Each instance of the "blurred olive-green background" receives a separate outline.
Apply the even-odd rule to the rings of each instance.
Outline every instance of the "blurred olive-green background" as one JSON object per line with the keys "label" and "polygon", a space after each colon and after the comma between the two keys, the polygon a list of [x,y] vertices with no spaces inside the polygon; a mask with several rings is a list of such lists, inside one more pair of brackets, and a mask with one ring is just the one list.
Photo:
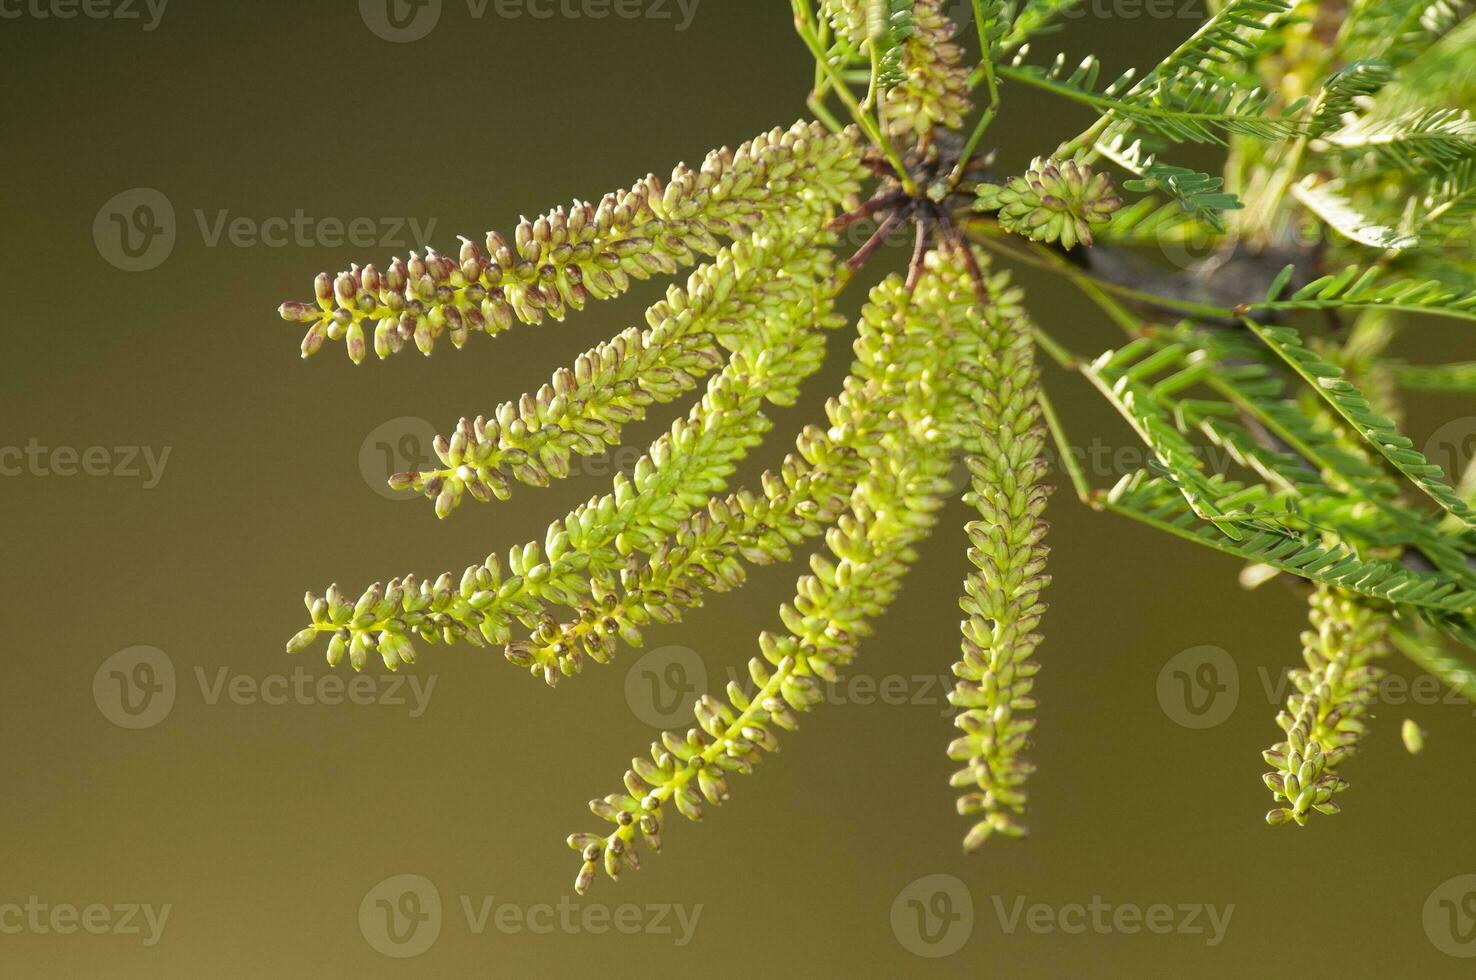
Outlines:
{"label": "blurred olive-green background", "polygon": [[[944,749],[952,737],[941,689],[955,654],[966,508],[956,500],[845,686],[699,826],[671,814],[664,853],[578,899],[566,833],[600,828],[584,801],[619,789],[620,773],[653,736],[651,683],[700,661],[714,690],[751,655],[802,564],[755,571],[749,585],[648,636],[655,661],[629,652],[550,691],[488,650],[424,648],[411,684],[374,679],[345,699],[319,656],[289,659],[281,645],[303,622],[302,591],[460,567],[525,540],[610,481],[599,460],[565,483],[436,520],[426,501],[388,500],[379,487],[392,458],[407,466],[431,433],[536,386],[589,345],[639,320],[655,284],[556,324],[354,368],[337,345],[302,363],[298,330],[275,317],[280,300],[311,298],[311,276],[501,227],[575,197],[589,198],[802,115],[811,67],[778,0],[504,3],[386,11],[383,2],[251,3],[0,2],[0,81],[5,105],[0,262],[8,286],[0,385],[4,688],[0,688],[0,976],[749,976],[1471,976],[1468,891],[1476,865],[1471,711],[1421,687],[1389,689],[1338,815],[1305,830],[1268,830],[1260,751],[1274,740],[1278,673],[1297,659],[1303,599],[1279,584],[1243,593],[1234,562],[1082,508],[1064,488],[1051,509],[1053,562],[1028,839],[963,857]],[[1075,58],[1095,46],[1112,68],[1148,62],[1196,22],[1098,2],[1056,39]],[[1081,115],[1016,90],[994,131],[1006,173],[1080,127]],[[1080,351],[1116,343],[1111,329],[1068,289],[1024,274],[1037,314]],[[775,463],[847,369],[849,336],[836,334],[832,360],[743,473]],[[1111,450],[1131,442],[1084,384],[1049,375],[1075,439]],[[1413,406],[1411,429],[1457,452],[1476,434],[1473,405],[1445,401]],[[1426,356],[1472,355],[1458,325],[1436,323],[1421,343]],[[1396,734],[1406,715],[1430,732],[1423,756],[1407,756]],[[1222,935],[1180,905],[1234,907]],[[1158,904],[1173,906],[1167,935],[1131,925]],[[643,446],[674,413],[630,429]],[[1107,906],[1102,930],[1071,906]],[[1175,702],[1184,679],[1215,683]],[[1109,453],[1096,481],[1116,479]]]}

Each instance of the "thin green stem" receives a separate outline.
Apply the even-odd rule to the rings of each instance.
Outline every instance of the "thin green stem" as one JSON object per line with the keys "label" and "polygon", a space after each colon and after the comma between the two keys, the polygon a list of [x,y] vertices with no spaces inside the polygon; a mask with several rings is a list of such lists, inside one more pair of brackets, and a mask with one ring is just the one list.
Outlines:
{"label": "thin green stem", "polygon": [[807,106],[816,117],[834,133],[838,133],[844,128],[824,104],[822,91],[818,89],[809,94],[807,101]]}
{"label": "thin green stem", "polygon": [[974,221],[964,225],[973,240],[996,253],[1034,267],[1063,275],[1081,288],[1088,286],[1157,307],[1193,316],[1221,319],[1235,319],[1235,310],[1166,297],[1099,279],[1073,266],[1055,253],[1041,246],[1037,246],[1040,256],[1033,255],[1004,244],[1000,239],[1008,236],[990,223]]}
{"label": "thin green stem", "polygon": [[[813,114],[833,132],[840,132],[843,127],[824,104],[824,98],[829,85],[829,81],[817,61],[814,71],[812,90],[807,99],[807,105]],[[819,35],[823,47],[828,34],[828,25],[822,22],[819,27]]]}
{"label": "thin green stem", "polygon": [[1036,398],[1047,427],[1057,448],[1063,467],[1066,471],[1080,500],[1084,503],[1094,506],[1094,491],[1086,472],[1073,452],[1063,425],[1043,385],[1037,384],[1036,389]]}
{"label": "thin green stem", "polygon": [[1032,324],[1032,334],[1037,344],[1060,366],[1065,369],[1074,371],[1078,369],[1083,360],[1057,341],[1037,325]]}
{"label": "thin green stem", "polygon": [[948,180],[950,190],[958,186],[985,131],[992,122],[998,111],[1000,103],[998,85],[992,62],[988,29],[983,8],[983,0],[973,0],[974,15],[981,48],[981,60],[978,70],[983,72],[983,80],[987,86],[989,101],[974,128]]}
{"label": "thin green stem", "polygon": [[880,70],[880,64],[876,46],[873,41],[868,40],[867,47],[869,55],[870,69],[867,94],[861,105],[862,109],[869,112],[875,103],[878,91],[878,78]]}
{"label": "thin green stem", "polygon": [[917,196],[916,185],[896,150],[884,136],[877,121],[864,110],[830,61],[815,26],[810,0],[792,0],[796,31],[809,48],[818,68],[825,74],[836,94],[846,106],[852,117],[891,164],[900,182],[909,195]]}

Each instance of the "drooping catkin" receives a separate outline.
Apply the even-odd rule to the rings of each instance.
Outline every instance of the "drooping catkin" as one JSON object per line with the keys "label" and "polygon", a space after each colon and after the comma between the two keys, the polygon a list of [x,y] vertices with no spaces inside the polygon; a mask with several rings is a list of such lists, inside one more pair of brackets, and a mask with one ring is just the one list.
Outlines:
{"label": "drooping catkin", "polygon": [[861,175],[856,130],[832,133],[818,123],[798,122],[787,130],[777,128],[739,146],[712,151],[697,171],[680,164],[665,183],[651,174],[627,190],[605,195],[598,203],[579,202],[518,223],[512,243],[496,231],[487,232],[485,249],[465,238],[455,259],[431,249],[392,261],[383,271],[370,264],[314,279],[315,302],[286,302],[278,309],[283,319],[310,325],[301,345],[304,358],[313,355],[329,340],[344,340],[349,358],[361,363],[370,348],[382,359],[411,345],[429,355],[443,336],[459,349],[473,333],[499,334],[517,322],[536,324],[626,292],[632,280],[672,273],[720,250],[720,239],[739,239],[755,230],[765,218],[819,202],[841,206],[859,192]]}
{"label": "drooping catkin", "polygon": [[1310,596],[1310,628],[1302,633],[1304,668],[1290,671],[1290,681],[1296,689],[1276,720],[1287,737],[1264,753],[1265,761],[1275,769],[1263,777],[1279,806],[1268,812],[1267,821],[1274,825],[1292,822],[1304,826],[1313,810],[1330,815],[1340,810],[1331,798],[1347,788],[1348,782],[1334,770],[1353,753],[1366,731],[1364,716],[1376,697],[1384,670],[1374,662],[1388,654],[1387,636],[1391,623],[1385,612],[1344,591],[1318,583]]}

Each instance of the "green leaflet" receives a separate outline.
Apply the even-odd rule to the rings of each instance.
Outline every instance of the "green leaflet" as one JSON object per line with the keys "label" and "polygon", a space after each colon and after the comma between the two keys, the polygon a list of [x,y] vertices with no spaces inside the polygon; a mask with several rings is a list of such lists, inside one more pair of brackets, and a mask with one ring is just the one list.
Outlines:
{"label": "green leaflet", "polygon": [[[1270,17],[1286,12],[1288,5],[1280,0],[1229,0],[1195,34],[1140,79],[1131,68],[1098,92],[1099,60],[1091,55],[1068,73],[1064,55],[1058,55],[1049,67],[1024,66],[1018,56],[1013,65],[999,67],[1000,76],[1030,84],[1100,110],[1104,120],[1115,120],[1150,135],[1174,142],[1219,143],[1227,133],[1272,141],[1292,137],[1304,128],[1296,115],[1303,103],[1292,104],[1273,116],[1271,95],[1243,84],[1242,76],[1235,70],[1237,62],[1257,51],[1257,36],[1267,29]],[[1125,129],[1117,128],[1116,139],[1125,139]]]}
{"label": "green leaflet", "polygon": [[1011,0],[971,0],[976,32],[980,39],[981,56],[992,63],[998,61],[1002,52],[1028,37],[1031,33],[1046,29],[1047,23],[1059,8],[1075,2],[1075,0],[1030,0],[1018,14],[1013,11],[1017,4]]}
{"label": "green leaflet", "polygon": [[1271,141],[1295,136],[1303,126],[1295,117],[1272,114],[1271,97],[1256,90],[1246,90],[1231,80],[1190,81],[1187,76],[1145,90],[1148,95],[1133,95],[1136,86],[1123,93],[1133,82],[1134,74],[1129,70],[1099,91],[1096,87],[1101,64],[1091,55],[1069,71],[1063,54],[1047,67],[1021,64],[1019,60],[996,68],[1001,77],[1037,87],[1088,106],[1128,123],[1145,133],[1174,142],[1221,143],[1227,133]]}
{"label": "green leaflet", "polygon": [[1430,169],[1450,170],[1476,158],[1476,122],[1465,109],[1426,108],[1403,113],[1392,117],[1370,116],[1356,120],[1353,124],[1323,137],[1330,143],[1343,150],[1374,153],[1392,165],[1414,172],[1424,172]]}
{"label": "green leaflet", "polygon": [[1391,421],[1375,413],[1362,393],[1344,377],[1343,371],[1303,345],[1299,334],[1292,328],[1263,326],[1248,319],[1244,323],[1294,370],[1377,451],[1436,503],[1470,527],[1476,527],[1476,517],[1445,480],[1439,467],[1429,463],[1408,438],[1400,434]]}
{"label": "green leaflet", "polygon": [[1476,283],[1465,289],[1450,286],[1432,279],[1391,278],[1375,286],[1380,277],[1378,266],[1366,267],[1350,266],[1340,272],[1324,276],[1308,284],[1286,300],[1278,297],[1293,273],[1288,266],[1274,283],[1265,300],[1244,304],[1237,312],[1267,312],[1297,310],[1381,309],[1476,320]]}
{"label": "green leaflet", "polygon": [[1126,189],[1142,192],[1158,190],[1167,194],[1177,201],[1181,210],[1193,216],[1196,220],[1217,232],[1225,232],[1225,224],[1220,216],[1222,212],[1241,209],[1243,205],[1235,194],[1222,192],[1223,178],[1214,177],[1186,168],[1148,161],[1141,169],[1142,178],[1123,182]]}
{"label": "green leaflet", "polygon": [[1440,635],[1424,624],[1416,622],[1394,631],[1392,635],[1394,644],[1418,666],[1440,680],[1471,703],[1476,705],[1476,667],[1467,661],[1451,654],[1444,648]]}
{"label": "green leaflet", "polygon": [[[1467,619],[1476,614],[1476,592],[1460,588],[1444,576],[1415,571],[1382,559],[1360,557],[1353,549],[1341,544],[1321,544],[1271,526],[1259,526],[1238,541],[1196,516],[1172,481],[1140,471],[1124,478],[1098,502],[1105,508],[1252,563],[1259,563],[1320,583],[1340,587],[1372,599],[1419,608],[1436,615]],[[1238,487],[1226,483],[1220,497],[1227,500]]]}
{"label": "green leaflet", "polygon": [[1326,80],[1313,110],[1307,134],[1315,138],[1340,125],[1344,116],[1355,111],[1359,100],[1371,98],[1393,79],[1394,74],[1388,63],[1375,59],[1363,59],[1344,66]]}
{"label": "green leaflet", "polygon": [[[1420,194],[1410,198],[1402,218],[1402,226],[1420,238],[1422,244],[1432,248],[1460,247],[1468,244],[1476,223],[1476,158],[1429,179]],[[1469,272],[1465,278],[1470,281]]]}
{"label": "green leaflet", "polygon": [[[1181,243],[1207,240],[1215,231],[1215,225],[1184,207],[1183,201],[1173,200],[1167,202],[1151,197],[1143,197],[1126,205],[1114,214],[1109,222],[1094,233],[1097,241],[1107,245],[1142,245],[1161,246],[1168,243]],[[1125,187],[1133,181],[1124,181]]]}
{"label": "green leaflet", "polygon": [[[1141,380],[1180,360],[1185,349],[1177,346],[1163,347],[1147,337],[1116,350],[1106,352],[1090,364],[1082,366],[1082,372],[1118,410],[1152,451],[1197,515],[1206,520],[1214,521],[1223,533],[1237,541],[1244,535],[1234,524],[1243,517],[1224,509],[1216,499],[1217,489],[1197,453],[1149,387]],[[1175,380],[1160,384],[1194,383],[1204,373],[1202,366],[1184,368]]]}
{"label": "green leaflet", "polygon": [[[1126,418],[1153,451],[1158,465],[1200,518],[1213,521],[1230,540],[1242,540],[1250,527],[1274,526],[1295,535],[1329,529],[1360,548],[1412,548],[1419,551],[1456,584],[1476,590],[1476,572],[1468,566],[1467,551],[1457,537],[1443,533],[1395,500],[1387,478],[1358,453],[1340,445],[1337,430],[1315,424],[1287,396],[1286,382],[1274,373],[1270,354],[1236,331],[1198,329],[1186,324],[1169,331],[1156,331],[1118,351],[1110,351],[1082,369]],[[1232,484],[1206,470],[1201,451],[1187,437],[1196,431],[1227,452],[1232,461],[1263,479],[1263,484]],[[1256,423],[1287,447],[1269,446],[1246,427]],[[1220,399],[1197,394],[1200,387],[1211,389]]]}
{"label": "green leaflet", "polygon": [[1340,52],[1350,58],[1379,57],[1398,67],[1406,64],[1428,49],[1431,43],[1451,30],[1465,14],[1465,4],[1458,0],[1355,0],[1350,5],[1347,21],[1339,35],[1337,44]]}
{"label": "green leaflet", "polygon": [[1013,50],[1030,41],[1033,37],[1058,30],[1060,26],[1056,21],[1081,4],[1082,0],[1027,0],[1012,19],[1002,16],[997,17],[997,22],[1008,22],[1009,31],[999,42],[999,49],[1006,51]]}
{"label": "green leaflet", "polygon": [[1342,193],[1335,183],[1318,184],[1315,178],[1310,177],[1292,186],[1290,192],[1295,198],[1339,233],[1361,245],[1378,249],[1401,250],[1417,247],[1420,243],[1417,236],[1401,234],[1393,228],[1379,224],[1360,213]]}

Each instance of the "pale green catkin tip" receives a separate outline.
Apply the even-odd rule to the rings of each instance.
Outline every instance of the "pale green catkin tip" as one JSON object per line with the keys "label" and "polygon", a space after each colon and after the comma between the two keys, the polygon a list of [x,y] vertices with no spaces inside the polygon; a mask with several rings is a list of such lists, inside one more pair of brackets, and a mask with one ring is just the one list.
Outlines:
{"label": "pale green catkin tip", "polygon": [[1401,728],[1401,738],[1408,753],[1412,755],[1417,755],[1421,753],[1424,747],[1425,731],[1411,719],[1404,719]]}

